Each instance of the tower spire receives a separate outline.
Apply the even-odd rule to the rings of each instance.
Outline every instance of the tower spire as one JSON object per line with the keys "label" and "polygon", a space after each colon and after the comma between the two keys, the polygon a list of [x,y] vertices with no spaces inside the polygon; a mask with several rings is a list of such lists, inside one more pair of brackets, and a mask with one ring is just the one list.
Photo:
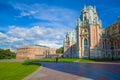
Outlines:
{"label": "tower spire", "polygon": [[84,3],[84,9],[86,9],[86,5]]}
{"label": "tower spire", "polygon": [[96,6],[94,4],[94,8],[96,14]]}
{"label": "tower spire", "polygon": [[96,6],[94,4],[94,8],[96,11]]}
{"label": "tower spire", "polygon": [[86,6],[86,0],[84,0],[84,9]]}

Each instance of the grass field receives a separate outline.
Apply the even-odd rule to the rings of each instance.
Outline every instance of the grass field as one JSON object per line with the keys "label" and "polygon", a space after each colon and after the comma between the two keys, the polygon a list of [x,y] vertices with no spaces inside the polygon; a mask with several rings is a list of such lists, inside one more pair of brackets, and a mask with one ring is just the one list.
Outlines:
{"label": "grass field", "polygon": [[[91,62],[111,62],[113,60],[109,58],[110,59],[106,58],[104,58],[100,59],[102,58],[89,59],[85,59],[71,58],[60,58],[59,57],[58,62],[78,62],[82,63]],[[41,59],[33,59],[25,60],[25,62],[23,63],[30,64],[34,62],[56,62],[56,59],[54,58],[43,58]],[[114,61],[120,61],[118,59],[114,59]]]}
{"label": "grass field", "polygon": [[115,62],[119,61],[119,59],[115,59],[112,61],[112,59],[110,58],[96,58],[92,59],[78,59],[77,62],[85,63],[86,62]]}
{"label": "grass field", "polygon": [[[54,58],[43,58],[41,59],[31,59],[25,60],[24,64],[25,63],[26,64],[30,64],[34,62],[56,62],[56,59]],[[74,62],[79,59],[76,58],[60,58],[59,57],[58,62]]]}
{"label": "grass field", "polygon": [[[97,62],[97,61],[90,59],[85,59],[71,58],[60,58],[59,57],[58,62],[84,62],[82,63],[87,62]],[[25,60],[24,64],[25,63],[26,64],[30,64],[36,62],[56,62],[56,59],[54,58],[43,58],[41,59],[33,59]]]}
{"label": "grass field", "polygon": [[0,80],[21,80],[27,76],[31,73],[35,71],[35,70],[39,68],[39,65],[24,65],[20,62],[0,62]]}

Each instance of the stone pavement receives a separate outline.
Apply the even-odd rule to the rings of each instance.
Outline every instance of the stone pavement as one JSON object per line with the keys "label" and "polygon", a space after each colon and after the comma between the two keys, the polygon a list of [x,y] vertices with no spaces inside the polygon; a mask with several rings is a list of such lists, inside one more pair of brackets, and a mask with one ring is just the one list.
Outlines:
{"label": "stone pavement", "polygon": [[106,63],[108,62],[104,63],[56,63],[42,62],[41,65],[42,63],[42,67],[38,69],[38,70],[29,76],[24,79],[25,80],[120,80],[120,63]]}

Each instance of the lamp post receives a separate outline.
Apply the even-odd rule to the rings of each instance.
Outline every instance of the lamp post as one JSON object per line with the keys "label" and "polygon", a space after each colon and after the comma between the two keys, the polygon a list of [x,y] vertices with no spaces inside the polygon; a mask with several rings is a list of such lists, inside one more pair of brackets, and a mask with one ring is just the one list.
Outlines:
{"label": "lamp post", "polygon": [[107,54],[107,40],[105,38],[105,52],[106,50],[105,58]]}

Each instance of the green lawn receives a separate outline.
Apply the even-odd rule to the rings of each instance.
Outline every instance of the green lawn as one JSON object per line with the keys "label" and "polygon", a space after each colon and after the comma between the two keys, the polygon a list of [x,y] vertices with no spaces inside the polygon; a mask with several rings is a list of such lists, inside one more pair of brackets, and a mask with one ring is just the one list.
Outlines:
{"label": "green lawn", "polygon": [[[89,59],[85,59],[71,58],[60,58],[59,57],[58,62],[84,62],[82,63],[91,62],[111,62],[113,60],[109,58],[110,59],[106,58],[101,58]],[[33,65],[33,62],[56,62],[56,59],[54,58],[43,58],[41,59],[31,59],[25,60],[25,62],[23,63],[27,64],[31,64],[32,63]],[[118,61],[118,59],[114,59],[114,61]]]}
{"label": "green lawn", "polygon": [[[42,58],[40,59],[31,59],[25,60],[24,64],[25,63],[26,64],[30,64],[34,62],[56,62],[56,59],[54,58]],[[59,57],[58,62],[74,62],[79,59],[76,58],[60,58]]]}
{"label": "green lawn", "polygon": [[91,59],[79,59],[75,62],[87,63],[85,62],[97,62]]}
{"label": "green lawn", "polygon": [[40,67],[37,65],[24,65],[20,62],[0,62],[0,80],[21,80],[33,72],[37,69]]}
{"label": "green lawn", "polygon": [[112,59],[110,58],[96,58],[92,59],[78,59],[77,62],[113,62],[119,61],[119,59],[115,59],[112,61]]}
{"label": "green lawn", "polygon": [[[59,57],[58,62],[97,62],[97,60],[91,59],[85,59],[71,58],[60,58]],[[56,62],[56,59],[54,58],[42,58],[40,59],[31,59],[25,60],[24,64],[25,63],[26,64],[30,64],[34,62]],[[98,59],[98,61],[99,61],[99,60]]]}
{"label": "green lawn", "polygon": [[57,61],[59,62],[74,62],[79,59],[77,58],[62,58]]}

